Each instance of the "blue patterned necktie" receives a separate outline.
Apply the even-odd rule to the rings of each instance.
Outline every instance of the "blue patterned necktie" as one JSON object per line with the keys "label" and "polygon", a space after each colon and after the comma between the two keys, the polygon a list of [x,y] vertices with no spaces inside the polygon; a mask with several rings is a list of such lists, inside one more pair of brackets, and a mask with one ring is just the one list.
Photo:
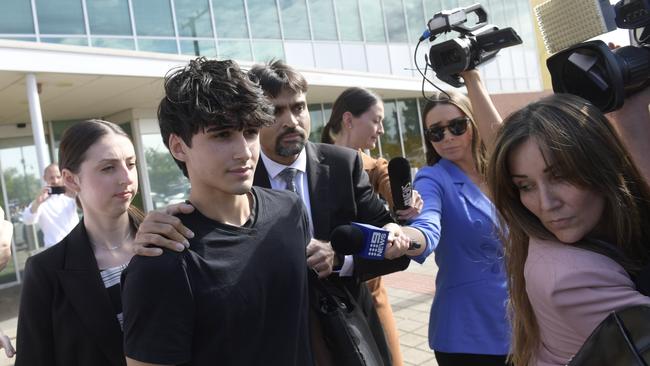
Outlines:
{"label": "blue patterned necktie", "polygon": [[298,194],[297,188],[294,179],[298,171],[297,169],[293,168],[286,168],[277,175],[286,183],[286,189]]}

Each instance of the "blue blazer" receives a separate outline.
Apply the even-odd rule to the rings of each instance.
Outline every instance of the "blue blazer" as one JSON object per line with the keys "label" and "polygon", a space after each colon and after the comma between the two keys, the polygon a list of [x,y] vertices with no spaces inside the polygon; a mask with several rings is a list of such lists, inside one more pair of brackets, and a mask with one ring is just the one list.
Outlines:
{"label": "blue blazer", "polygon": [[424,207],[421,213],[410,225],[422,231],[428,240],[424,253],[412,259],[422,264],[427,256],[433,252],[439,269],[436,278],[436,291],[431,310],[429,326],[429,343],[431,348],[439,352],[502,355],[509,353],[510,328],[506,313],[507,288],[502,245],[497,235],[497,222],[496,209],[490,201],[459,167],[447,160],[441,159],[436,165],[422,168],[415,177],[414,185],[424,201]]}

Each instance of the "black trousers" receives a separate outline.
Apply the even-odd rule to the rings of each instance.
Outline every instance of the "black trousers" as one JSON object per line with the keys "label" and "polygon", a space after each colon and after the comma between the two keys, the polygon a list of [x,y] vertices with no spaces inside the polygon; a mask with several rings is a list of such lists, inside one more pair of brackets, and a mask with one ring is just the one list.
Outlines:
{"label": "black trousers", "polygon": [[506,361],[507,355],[489,355],[475,354],[453,353],[447,353],[434,351],[437,362],[439,366],[505,366],[509,365]]}

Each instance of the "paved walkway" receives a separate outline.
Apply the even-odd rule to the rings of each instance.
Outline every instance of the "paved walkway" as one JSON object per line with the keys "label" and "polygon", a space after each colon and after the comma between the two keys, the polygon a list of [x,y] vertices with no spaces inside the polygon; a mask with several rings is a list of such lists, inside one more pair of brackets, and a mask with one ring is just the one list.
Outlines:
{"label": "paved walkway", "polygon": [[[405,366],[437,366],[434,356],[433,351],[429,349],[427,340],[429,312],[435,287],[434,282],[434,275],[437,269],[432,257],[423,266],[413,262],[406,271],[389,275],[384,278],[384,283],[388,290],[389,296],[394,312],[400,334],[400,339],[405,362]],[[18,302],[20,286],[16,286],[11,288],[0,290],[0,328],[10,337],[15,346]],[[0,366],[6,366],[13,365],[13,360],[6,358],[4,352],[0,352]]]}

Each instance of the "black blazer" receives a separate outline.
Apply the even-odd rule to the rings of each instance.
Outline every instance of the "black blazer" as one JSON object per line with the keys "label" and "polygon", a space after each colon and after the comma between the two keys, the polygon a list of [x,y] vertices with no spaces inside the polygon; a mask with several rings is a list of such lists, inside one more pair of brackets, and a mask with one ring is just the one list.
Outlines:
{"label": "black blazer", "polygon": [[[307,172],[312,219],[314,228],[314,238],[329,242],[331,233],[337,226],[348,224],[352,221],[364,223],[380,227],[393,221],[384,204],[373,191],[367,174],[363,169],[362,161],[357,151],[347,148],[326,144],[307,142],[306,146],[307,162]],[[410,259],[405,256],[392,260],[379,261],[375,260],[368,260],[354,256],[354,278],[363,281],[382,275],[403,270],[409,266]],[[271,188],[267,170],[260,158],[257,165],[253,185]]]}
{"label": "black blazer", "polygon": [[[383,203],[373,191],[367,174],[363,169],[362,161],[357,151],[332,145],[307,142],[306,146],[307,162],[306,169],[315,239],[330,241],[331,232],[338,226],[348,224],[352,221],[369,224],[380,227],[393,221]],[[377,315],[371,295],[363,281],[381,275],[403,270],[409,266],[410,259],[405,256],[392,260],[367,260],[354,256],[354,277],[339,277],[333,274],[327,281],[335,286],[345,286],[362,308],[381,354],[385,366],[393,364],[380,320]],[[325,364],[330,358],[322,352],[321,336],[316,336],[318,327],[312,323],[312,346],[315,357],[320,364]],[[271,188],[267,171],[261,159],[257,165],[254,180],[254,185]],[[310,295],[311,307],[317,307],[317,297]],[[338,350],[328,350],[334,354]],[[312,321],[316,320],[312,315]]]}
{"label": "black blazer", "polygon": [[82,220],[61,242],[30,258],[26,261],[18,321],[16,366],[126,366],[123,348],[123,335],[107,292],[102,281],[86,230]]}

